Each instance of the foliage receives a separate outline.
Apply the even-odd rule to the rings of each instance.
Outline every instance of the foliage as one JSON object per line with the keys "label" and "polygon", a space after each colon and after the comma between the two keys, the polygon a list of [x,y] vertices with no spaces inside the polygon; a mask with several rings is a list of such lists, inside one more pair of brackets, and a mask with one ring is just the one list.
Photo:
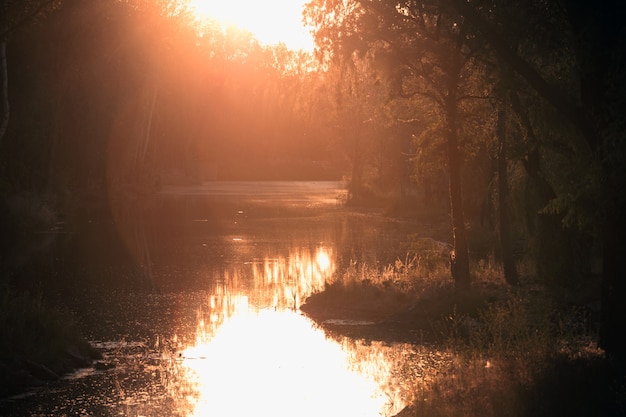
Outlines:
{"label": "foliage", "polygon": [[623,412],[623,375],[611,368],[602,353],[591,340],[593,336],[587,326],[587,318],[580,311],[564,309],[556,304],[542,293],[525,291],[491,302],[474,317],[454,312],[448,317],[446,346],[458,355],[438,376],[425,383],[415,381],[414,400],[408,415],[518,416],[551,415],[568,410],[568,416],[596,415],[611,416]]}
{"label": "foliage", "polygon": [[423,238],[415,236],[409,238],[409,242],[407,246],[411,253],[415,254],[414,260],[411,264],[425,276],[432,275],[437,275],[437,271],[445,270],[448,266],[450,253],[451,248],[449,244],[429,238]]}
{"label": "foliage", "polygon": [[560,215],[564,227],[582,231],[592,230],[596,227],[598,219],[603,217],[601,209],[596,203],[601,200],[600,171],[596,161],[591,161],[585,156],[573,156],[565,160],[555,155],[552,167],[560,169],[559,175],[553,182],[558,193],[556,197],[550,201],[542,211],[542,213]]}
{"label": "foliage", "polygon": [[175,7],[175,2],[93,2],[67,1],[38,25],[26,27],[14,33],[9,51],[11,74],[9,89],[22,92],[13,98],[11,123],[1,149],[3,176],[19,190],[82,193],[93,188],[107,188],[113,195],[128,190],[151,192],[172,178],[196,181],[234,176],[263,174],[263,163],[277,166],[276,171],[285,171],[299,161],[309,165],[319,161],[335,162],[329,152],[330,140],[327,116],[328,97],[324,95],[324,73],[314,72],[312,57],[283,47],[263,48],[247,34],[234,31],[226,32],[213,21],[200,28],[185,9]]}
{"label": "foliage", "polygon": [[12,35],[22,27],[31,24],[36,21],[59,5],[60,0],[30,0],[20,1],[6,0],[0,3],[0,114],[0,143],[1,145],[7,130],[10,117],[10,106],[7,61],[7,44]]}
{"label": "foliage", "polygon": [[[511,288],[505,284],[502,271],[487,263],[476,263],[472,272],[478,280],[469,291],[455,292],[447,274],[436,277],[421,273],[416,257],[408,256],[379,270],[352,262],[322,294],[314,295],[304,310],[315,317],[332,309],[331,317],[340,317],[348,312],[353,319],[381,318],[368,310],[368,306],[375,304],[378,314],[392,314],[392,319],[384,322],[381,328],[399,326],[405,336],[408,329],[421,334],[429,344],[449,353],[452,360],[439,364],[436,374],[421,375],[412,381],[409,405],[399,416],[427,415],[440,416],[511,416],[552,415],[566,409],[570,415],[622,415],[624,402],[624,376],[618,369],[613,369],[595,342],[595,320],[584,307],[565,304],[540,285]],[[379,329],[356,333],[361,337],[375,337],[398,338],[392,329],[387,333]],[[426,239],[419,239],[414,246],[425,254],[437,246]],[[395,291],[403,291],[406,298],[384,298]],[[393,310],[385,302],[403,307]],[[427,337],[429,329],[434,332],[435,339]],[[440,256],[434,254],[433,265]],[[323,304],[323,309],[319,311],[315,307]],[[333,303],[342,304],[339,310]],[[357,305],[356,313],[350,309]]]}

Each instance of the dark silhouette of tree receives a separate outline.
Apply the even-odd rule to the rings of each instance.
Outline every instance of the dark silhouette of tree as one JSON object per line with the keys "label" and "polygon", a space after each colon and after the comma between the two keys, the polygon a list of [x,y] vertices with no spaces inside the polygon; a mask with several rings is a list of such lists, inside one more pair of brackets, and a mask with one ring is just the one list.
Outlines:
{"label": "dark silhouette of tree", "polygon": [[0,4],[0,146],[6,133],[10,117],[10,107],[8,87],[8,78],[7,45],[11,37],[14,32],[31,23],[51,10],[59,4],[59,0],[3,0]]}
{"label": "dark silhouette of tree", "polygon": [[513,242],[512,239],[509,191],[506,124],[507,123],[505,110],[499,110],[497,114],[496,136],[498,140],[497,145],[497,162],[498,184],[498,213],[500,242],[502,254],[502,261],[505,279],[510,285],[518,285],[519,281],[514,256]]}
{"label": "dark silhouette of tree", "polygon": [[[599,161],[600,172],[594,188],[599,191],[601,209],[592,220],[600,228],[603,242],[603,272],[601,328],[599,342],[609,356],[621,363],[626,362],[626,342],[622,336],[626,330],[626,325],[622,319],[626,313],[626,306],[623,300],[626,295],[626,264],[621,258],[626,248],[626,244],[621,234],[625,227],[623,216],[626,200],[623,192],[625,177],[624,167],[626,127],[622,117],[626,109],[626,88],[624,84],[626,55],[626,31],[624,7],[617,1],[609,1],[595,4],[573,1],[562,2],[564,14],[562,18],[569,25],[574,41],[573,52],[580,75],[578,97],[546,79],[536,67],[522,57],[507,41],[506,22],[491,21],[492,14],[462,0],[451,0],[450,4],[462,14],[491,48],[544,99],[578,130],[582,140],[571,143],[577,152],[590,155],[590,160]],[[542,29],[548,31],[552,22],[541,21]]]}
{"label": "dark silhouette of tree", "polygon": [[[318,17],[317,22],[324,29],[319,32],[326,42],[336,42],[342,47],[371,45],[373,38],[394,46],[394,51],[403,51],[394,57],[412,70],[410,63],[416,66],[422,79],[430,82],[439,72],[445,75],[438,83],[447,139],[450,173],[451,196],[454,230],[461,230],[460,218],[454,214],[459,201],[455,169],[460,161],[458,150],[458,104],[454,101],[464,96],[458,89],[463,59],[478,50],[485,50],[496,57],[499,66],[506,66],[526,83],[526,91],[532,91],[556,110],[561,121],[567,121],[577,132],[569,134],[569,142],[552,142],[546,137],[535,135],[537,149],[530,148],[523,164],[541,196],[539,200],[548,200],[542,211],[561,215],[564,224],[588,225],[600,231],[603,249],[602,321],[599,342],[609,356],[621,362],[626,361],[626,343],[621,336],[626,329],[626,325],[621,319],[625,314],[626,283],[621,277],[626,276],[626,265],[619,255],[626,250],[626,245],[620,231],[626,229],[622,213],[626,207],[624,192],[626,127],[623,116],[626,112],[626,64],[626,30],[624,8],[616,1],[604,2],[600,5],[575,1],[555,2],[531,2],[524,7],[525,13],[507,13],[520,8],[517,3],[503,0],[476,3],[459,0],[430,2],[364,1],[353,2],[355,12],[348,18],[332,20],[338,14],[332,7],[342,8],[347,2],[318,1],[312,3],[327,20]],[[554,146],[552,160],[562,160],[568,156],[579,161],[578,169],[571,166],[560,173],[552,168],[549,179],[539,169],[539,149]],[[512,108],[529,136],[538,131],[520,106],[518,93],[512,92],[509,97]],[[564,47],[557,49],[561,56],[551,53],[550,43],[537,41],[541,33],[548,40],[562,38]],[[421,42],[421,48],[414,46],[412,62],[409,48],[398,48],[399,40],[410,46],[410,41]],[[544,108],[544,114],[532,113],[541,124],[553,123]],[[580,181],[578,188],[567,187],[567,181]],[[436,47],[440,41],[441,53]],[[431,54],[440,54],[435,60]]]}

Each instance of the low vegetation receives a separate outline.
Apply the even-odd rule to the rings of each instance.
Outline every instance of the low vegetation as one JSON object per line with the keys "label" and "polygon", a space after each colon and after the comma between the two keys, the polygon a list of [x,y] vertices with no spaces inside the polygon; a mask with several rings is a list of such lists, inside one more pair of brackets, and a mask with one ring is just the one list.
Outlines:
{"label": "low vegetation", "polygon": [[616,416],[626,414],[626,381],[623,370],[612,365],[597,346],[597,314],[590,306],[574,303],[572,297],[555,296],[550,290],[532,281],[531,275],[525,276],[524,283],[516,288],[506,285],[496,262],[485,259],[473,263],[474,284],[470,290],[462,292],[455,291],[448,269],[444,244],[430,239],[415,239],[413,245],[414,253],[381,270],[354,263],[329,283],[323,292],[313,295],[301,309],[319,322],[332,318],[375,320],[378,324],[355,330],[351,325],[333,330],[348,332],[352,336],[393,341],[413,335],[411,342],[433,344],[452,354],[453,360],[436,375],[414,381],[410,391],[410,405],[398,416],[550,416],[557,415],[580,416]]}
{"label": "low vegetation", "polygon": [[81,338],[73,325],[71,316],[46,305],[42,297],[3,289],[0,292],[0,397],[19,393],[29,387],[57,379],[62,375],[77,368],[88,366],[99,354],[85,340]]}

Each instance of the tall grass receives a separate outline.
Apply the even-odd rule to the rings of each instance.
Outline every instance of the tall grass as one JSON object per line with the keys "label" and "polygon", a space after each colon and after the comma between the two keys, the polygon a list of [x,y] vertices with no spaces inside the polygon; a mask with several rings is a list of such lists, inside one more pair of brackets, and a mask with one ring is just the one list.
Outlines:
{"label": "tall grass", "polygon": [[364,284],[399,288],[407,292],[430,290],[435,287],[448,286],[452,284],[449,267],[448,244],[428,238],[416,239],[407,247],[407,252],[403,258],[399,258],[393,263],[382,267],[365,264],[360,264],[352,260],[347,268],[334,276],[332,280],[326,283],[330,286],[336,285],[347,286],[352,286]]}
{"label": "tall grass", "polygon": [[584,309],[562,305],[541,288],[510,288],[504,284],[501,271],[490,262],[475,262],[472,267],[475,284],[474,288],[462,294],[446,289],[437,289],[436,302],[429,305],[447,306],[439,311],[432,310],[433,326],[438,330],[442,347],[453,354],[454,360],[434,378],[427,382],[415,380],[412,407],[403,415],[436,417],[441,416],[487,417],[496,416],[626,416],[626,377],[623,369],[615,367],[607,361],[595,342],[597,336]]}
{"label": "tall grass", "polygon": [[429,239],[421,239],[414,242],[410,254],[383,268],[375,268],[353,263],[329,285],[328,291],[341,303],[350,303],[352,298],[364,297],[375,291],[393,291],[407,294],[412,311],[404,316],[408,321],[423,323],[427,320],[441,349],[454,357],[435,375],[413,381],[409,408],[402,412],[402,416],[436,417],[441,416],[485,417],[508,416],[626,416],[626,373],[609,362],[595,343],[597,335],[590,317],[583,308],[566,305],[532,280],[518,288],[511,288],[504,281],[502,269],[492,256],[472,261],[473,287],[465,292],[455,291],[442,243]]}

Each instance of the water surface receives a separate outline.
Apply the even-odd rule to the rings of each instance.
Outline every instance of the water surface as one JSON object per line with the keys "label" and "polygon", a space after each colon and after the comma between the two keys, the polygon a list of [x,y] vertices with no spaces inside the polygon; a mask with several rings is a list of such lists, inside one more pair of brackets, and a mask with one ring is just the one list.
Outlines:
{"label": "water surface", "polygon": [[[407,404],[413,384],[423,376],[424,370],[442,359],[439,354],[416,345],[363,341],[332,335],[298,311],[305,299],[338,276],[353,261],[376,265],[392,262],[401,251],[403,238],[413,231],[410,225],[366,213],[349,213],[344,209],[345,193],[339,182],[216,182],[195,186],[166,187],[155,202],[147,206],[111,201],[116,232],[130,257],[141,282],[138,291],[117,287],[85,302],[90,306],[79,310],[92,343],[105,354],[99,368],[82,370],[20,398],[0,404],[2,415],[201,416],[394,416]],[[113,268],[115,278],[124,273]]]}

